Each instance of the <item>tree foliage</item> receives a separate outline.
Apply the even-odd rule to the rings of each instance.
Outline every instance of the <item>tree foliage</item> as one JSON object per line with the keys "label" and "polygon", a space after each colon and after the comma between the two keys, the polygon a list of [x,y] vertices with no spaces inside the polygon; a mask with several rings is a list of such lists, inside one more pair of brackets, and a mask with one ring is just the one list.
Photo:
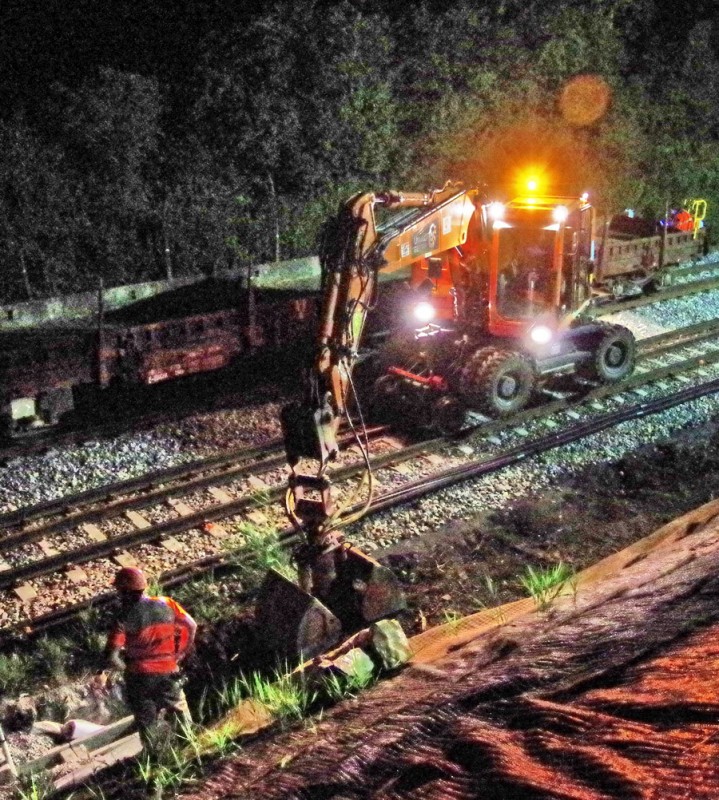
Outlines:
{"label": "tree foliage", "polygon": [[[196,23],[188,26],[175,4],[160,0],[152,12],[134,15],[132,3],[120,0],[121,16],[112,19],[100,0],[83,0],[81,11],[45,16],[31,3],[24,16],[0,18],[12,35],[0,59],[7,76],[0,119],[0,256],[5,267],[4,301],[111,284],[185,274],[209,274],[226,267],[314,253],[318,227],[340,199],[355,191],[388,188],[427,189],[452,179],[485,186],[489,195],[508,197],[524,169],[541,170],[555,193],[589,190],[598,205],[609,212],[631,205],[654,216],[692,196],[707,197],[712,220],[719,209],[719,29],[711,1],[699,0],[684,18],[654,0],[506,0],[483,5],[425,0],[410,7],[379,0],[292,3],[287,0],[266,0],[250,8],[215,2],[186,4]],[[94,32],[107,46],[91,48],[85,32]],[[78,60],[66,58],[72,44]]]}

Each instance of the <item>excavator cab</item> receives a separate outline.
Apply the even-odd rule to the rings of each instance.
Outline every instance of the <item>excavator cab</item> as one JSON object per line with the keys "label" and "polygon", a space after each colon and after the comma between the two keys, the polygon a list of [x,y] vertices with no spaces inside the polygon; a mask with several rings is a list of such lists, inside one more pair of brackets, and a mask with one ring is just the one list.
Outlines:
{"label": "excavator cab", "polygon": [[492,248],[490,264],[488,304],[489,310],[488,330],[491,335],[524,340],[536,322],[558,328],[566,324],[567,316],[576,312],[588,295],[588,271],[592,256],[594,219],[593,210],[585,197],[532,197],[516,198],[505,205],[497,204],[494,209]]}

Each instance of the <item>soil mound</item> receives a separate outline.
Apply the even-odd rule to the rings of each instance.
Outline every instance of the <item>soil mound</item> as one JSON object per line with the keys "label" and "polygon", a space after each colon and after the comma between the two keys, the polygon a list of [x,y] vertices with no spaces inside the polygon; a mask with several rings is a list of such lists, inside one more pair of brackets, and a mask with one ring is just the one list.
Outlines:
{"label": "soil mound", "polygon": [[314,730],[293,732],[247,749],[206,784],[196,798],[295,798],[305,800],[429,799],[542,800],[555,797],[570,800],[719,798],[719,504],[716,500],[586,572],[578,586],[545,611],[534,610],[500,619],[419,652],[415,663],[394,679],[381,683],[355,703],[335,708]]}

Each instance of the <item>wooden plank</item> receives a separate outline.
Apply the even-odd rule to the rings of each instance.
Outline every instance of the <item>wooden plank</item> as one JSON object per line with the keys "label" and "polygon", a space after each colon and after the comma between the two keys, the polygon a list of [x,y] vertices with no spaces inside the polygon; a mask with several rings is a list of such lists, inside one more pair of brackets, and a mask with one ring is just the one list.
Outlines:
{"label": "wooden plank", "polygon": [[180,542],[180,541],[173,537],[167,537],[162,539],[160,543],[162,547],[170,552],[179,552],[185,550],[184,546]]}
{"label": "wooden plank", "polygon": [[131,554],[126,551],[124,551],[114,555],[112,560],[117,564],[122,567],[134,567],[138,566],[136,559]]}
{"label": "wooden plank", "polygon": [[43,539],[38,541],[38,545],[46,557],[50,557],[58,555],[59,551],[51,545],[47,539]]}
{"label": "wooden plank", "polygon": [[183,502],[170,497],[167,501],[167,505],[173,508],[181,517],[190,516],[196,511]]}
{"label": "wooden plank", "polygon": [[91,753],[91,761],[68,774],[64,772],[54,780],[54,786],[57,791],[65,790],[81,786],[96,774],[118,763],[138,756],[143,748],[138,735],[137,733],[119,739],[96,750]]}
{"label": "wooden plank", "polygon": [[[92,751],[116,741],[130,732],[134,726],[134,716],[127,716],[92,735],[81,740],[84,747]],[[45,769],[54,764],[59,763],[63,751],[73,746],[73,743],[57,746],[36,759],[17,765],[19,774],[28,774]],[[0,768],[0,774],[9,770],[5,763]],[[78,743],[74,743],[75,748]]]}
{"label": "wooden plank", "polygon": [[60,753],[60,758],[65,764],[76,765],[86,764],[90,759],[90,752],[84,744],[71,743],[70,747]]}
{"label": "wooden plank", "polygon": [[212,536],[216,538],[221,538],[226,537],[229,535],[227,530],[220,524],[216,522],[207,522],[202,526],[202,530]]}
{"label": "wooden plank", "polygon": [[88,577],[86,572],[78,566],[74,566],[66,572],[66,575],[69,580],[76,584],[80,584],[86,581]]}
{"label": "wooden plank", "polygon": [[248,520],[254,524],[260,526],[265,526],[268,522],[268,518],[262,511],[256,510],[248,512],[244,515]]}
{"label": "wooden plank", "polygon": [[36,590],[29,584],[23,584],[13,588],[13,591],[16,595],[23,603],[27,603],[34,599],[38,596]]}
{"label": "wooden plank", "polygon": [[233,498],[227,493],[221,489],[217,487],[209,487],[208,491],[212,496],[214,500],[221,504],[228,504],[232,502]]}

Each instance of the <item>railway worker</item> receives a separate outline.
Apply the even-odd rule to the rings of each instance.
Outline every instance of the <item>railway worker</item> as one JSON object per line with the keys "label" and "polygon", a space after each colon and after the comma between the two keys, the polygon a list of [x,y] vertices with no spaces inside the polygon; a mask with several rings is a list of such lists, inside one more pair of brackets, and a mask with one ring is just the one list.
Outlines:
{"label": "railway worker", "polygon": [[179,664],[193,646],[196,629],[196,622],[177,602],[168,597],[151,597],[146,594],[147,580],[140,568],[121,568],[114,578],[114,586],[120,597],[121,610],[108,639],[105,655],[110,668],[124,670],[127,702],[135,718],[144,748],[151,753],[156,750],[158,742],[157,725],[161,711],[172,717],[172,722],[188,727],[192,721],[180,679]]}
{"label": "railway worker", "polygon": [[694,219],[687,209],[682,208],[674,215],[673,226],[679,231],[694,231]]}

